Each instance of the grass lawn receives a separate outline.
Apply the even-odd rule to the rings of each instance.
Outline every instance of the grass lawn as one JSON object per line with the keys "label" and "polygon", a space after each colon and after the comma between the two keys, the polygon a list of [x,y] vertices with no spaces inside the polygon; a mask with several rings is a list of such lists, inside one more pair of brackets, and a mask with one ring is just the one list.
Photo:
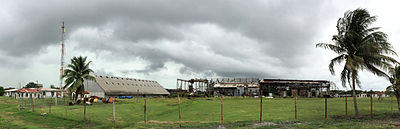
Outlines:
{"label": "grass lawn", "polygon": [[[224,127],[231,128],[396,128],[400,128],[400,117],[395,108],[396,104],[393,103],[394,114],[391,113],[391,102],[389,97],[379,102],[375,97],[373,103],[374,118],[370,118],[370,98],[364,98],[358,99],[358,103],[361,114],[365,117],[361,119],[345,119],[345,103],[344,98],[328,98],[328,120],[325,121],[324,110],[324,98],[297,98],[297,121],[294,120],[294,98],[285,98],[263,99],[263,123],[258,124],[259,116],[259,99],[253,98],[243,98],[225,97],[223,101],[224,121]],[[147,98],[148,123],[144,124],[144,99],[118,99],[116,106],[116,113],[117,121],[113,123],[112,104],[96,104],[87,106],[87,121],[83,120],[83,105],[68,106],[68,115],[66,118],[64,106],[52,106],[50,114],[48,107],[40,108],[43,101],[36,100],[35,105],[37,106],[34,111],[27,109],[18,111],[17,106],[17,100],[6,97],[0,97],[0,128],[114,128],[179,128],[177,98]],[[220,98],[195,98],[193,99],[181,99],[181,105],[182,119],[181,128],[218,128],[220,124]],[[348,110],[349,116],[354,116],[354,111],[351,98],[348,98]],[[48,113],[45,115],[40,115],[43,113]]]}

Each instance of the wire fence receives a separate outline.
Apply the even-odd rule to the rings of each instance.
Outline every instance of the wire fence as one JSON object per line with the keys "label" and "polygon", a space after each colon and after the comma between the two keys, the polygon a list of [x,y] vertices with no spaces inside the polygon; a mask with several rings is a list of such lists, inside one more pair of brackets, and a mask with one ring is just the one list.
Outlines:
{"label": "wire fence", "polygon": [[[177,98],[143,98],[121,99],[113,99],[117,102],[108,104],[95,102],[90,105],[83,111],[81,106],[67,106],[65,113],[70,110],[70,117],[81,117],[82,110],[85,114],[85,120],[87,112],[87,118],[94,121],[108,120],[114,123],[120,121],[130,121],[123,123],[136,122],[145,122],[143,123],[158,121],[171,121],[179,124],[183,122],[207,122],[224,124],[224,122],[251,121],[257,122],[269,121],[273,122],[278,121],[321,121],[333,119],[352,119],[355,115],[353,97],[327,98],[303,98],[299,97],[287,98],[265,98],[243,97],[220,97],[198,98]],[[360,114],[364,117],[372,118],[379,116],[392,114],[397,112],[397,103],[394,97],[389,97],[377,98],[371,97],[357,98],[357,104]],[[72,102],[71,98],[43,98],[39,99],[35,98],[18,98],[18,110],[39,110],[46,113],[52,113],[52,108],[56,108],[55,114],[63,115],[63,106]]]}

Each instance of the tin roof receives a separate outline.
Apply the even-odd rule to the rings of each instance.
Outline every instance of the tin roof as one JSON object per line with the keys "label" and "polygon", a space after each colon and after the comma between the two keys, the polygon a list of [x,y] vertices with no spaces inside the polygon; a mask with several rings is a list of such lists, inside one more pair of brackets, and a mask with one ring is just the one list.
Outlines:
{"label": "tin roof", "polygon": [[219,87],[220,88],[228,88],[243,87],[251,87],[258,88],[259,86],[259,84],[249,83],[245,83],[242,82],[238,83],[218,83],[213,86],[217,88]]}
{"label": "tin roof", "polygon": [[115,77],[96,75],[94,75],[95,79],[95,80],[100,87],[105,91],[105,94],[110,95],[125,95],[142,94],[163,95],[167,95],[170,93],[162,87],[157,81],[139,79],[129,78]]}
{"label": "tin roof", "polygon": [[39,92],[38,88],[23,88],[16,90],[16,92],[20,92],[29,93],[27,92],[32,93],[38,93]]}

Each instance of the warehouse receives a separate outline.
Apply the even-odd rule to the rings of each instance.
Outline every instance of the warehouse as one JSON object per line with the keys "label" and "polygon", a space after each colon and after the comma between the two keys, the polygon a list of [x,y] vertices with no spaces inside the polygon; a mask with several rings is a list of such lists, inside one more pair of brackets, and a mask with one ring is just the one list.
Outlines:
{"label": "warehouse", "polygon": [[86,81],[85,89],[89,92],[89,96],[95,96],[105,98],[109,97],[126,96],[156,96],[169,95],[169,92],[160,85],[157,81],[138,79],[129,78],[115,77],[110,76],[92,75],[96,78],[93,80]]}
{"label": "warehouse", "polygon": [[300,80],[280,79],[263,79],[265,80],[260,80],[260,87],[262,91],[263,95],[287,97],[285,96],[292,96],[311,97],[321,97],[324,95],[328,95],[330,89],[331,83],[330,81],[322,80]]}

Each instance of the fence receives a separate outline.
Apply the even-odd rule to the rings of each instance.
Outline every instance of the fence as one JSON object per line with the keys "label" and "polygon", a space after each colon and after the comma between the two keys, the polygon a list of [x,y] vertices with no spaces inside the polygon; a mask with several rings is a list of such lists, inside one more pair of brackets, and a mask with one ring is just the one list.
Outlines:
{"label": "fence", "polygon": [[[129,122],[138,123],[142,122],[145,124],[156,121],[167,121],[179,124],[189,122],[193,122],[218,123],[222,125],[226,122],[248,121],[259,122],[268,121],[272,122],[281,121],[321,121],[333,119],[351,119],[355,115],[354,110],[353,97],[331,98],[303,98],[299,97],[289,98],[277,98],[229,97],[220,97],[200,98],[145,98],[123,99],[117,99],[115,103],[109,104],[100,104],[98,103],[88,106],[87,113],[87,119],[94,121],[110,120],[114,124],[128,124]],[[386,97],[381,99],[377,98],[368,97],[366,98],[357,98],[358,110],[363,117],[373,118],[373,117],[391,114],[397,112],[396,108],[397,104],[394,97]],[[65,100],[62,98],[58,98],[56,103],[54,98],[50,99],[46,98],[42,99],[24,98],[19,98],[19,110],[41,110],[41,112],[46,112],[51,113],[52,106],[58,106],[57,110],[58,116],[63,114],[61,106],[64,106]],[[71,110],[71,118],[83,117],[81,113],[82,105],[70,106],[67,108]],[[121,123],[117,121],[126,121]],[[67,100],[71,101],[69,97]]]}

